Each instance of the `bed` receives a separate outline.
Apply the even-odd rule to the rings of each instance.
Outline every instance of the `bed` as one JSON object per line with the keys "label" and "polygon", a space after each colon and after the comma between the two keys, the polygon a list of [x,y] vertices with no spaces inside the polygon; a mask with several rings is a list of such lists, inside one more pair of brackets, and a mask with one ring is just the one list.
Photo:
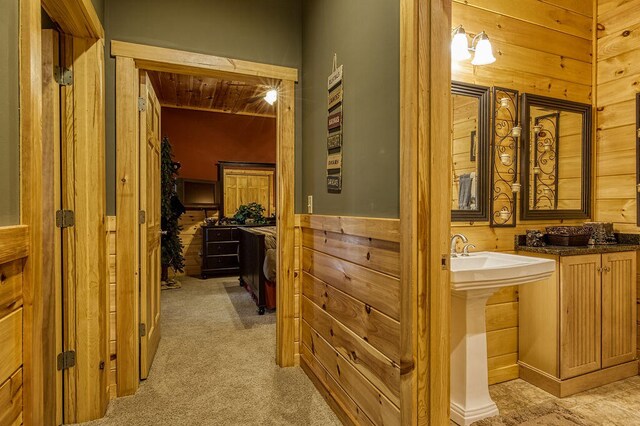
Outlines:
{"label": "bed", "polygon": [[258,314],[263,315],[266,309],[275,309],[276,305],[275,295],[276,275],[276,257],[277,249],[276,226],[265,226],[263,227],[239,227],[239,249],[240,284],[246,288],[252,295],[258,307]]}

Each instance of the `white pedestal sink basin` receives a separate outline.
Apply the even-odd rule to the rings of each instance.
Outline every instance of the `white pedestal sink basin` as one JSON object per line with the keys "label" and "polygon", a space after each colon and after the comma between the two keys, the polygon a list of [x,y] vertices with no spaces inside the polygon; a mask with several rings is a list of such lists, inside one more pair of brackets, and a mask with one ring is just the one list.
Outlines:
{"label": "white pedestal sink basin", "polygon": [[555,270],[555,260],[491,252],[477,252],[464,257],[451,258],[452,311],[451,344],[451,394],[450,399],[451,419],[459,425],[466,426],[481,419],[497,415],[498,408],[489,395],[488,380],[485,310],[487,299],[495,292],[502,287],[538,281],[548,278]]}

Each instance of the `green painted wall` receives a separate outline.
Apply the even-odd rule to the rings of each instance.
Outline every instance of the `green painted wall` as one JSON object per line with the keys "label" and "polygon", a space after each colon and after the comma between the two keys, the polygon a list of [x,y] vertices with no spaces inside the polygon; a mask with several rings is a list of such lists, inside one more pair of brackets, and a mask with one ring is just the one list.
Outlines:
{"label": "green painted wall", "polygon": [[104,27],[104,18],[105,0],[92,0],[92,3],[95,9],[100,20],[103,24]]}
{"label": "green painted wall", "polygon": [[[105,27],[107,35],[106,92],[106,109],[107,203],[107,214],[115,215],[115,164],[115,60],[110,57],[109,42],[113,39],[159,46],[285,66],[301,68],[301,4],[299,0],[144,0],[108,0],[105,4]],[[296,181],[301,182],[301,103],[298,89],[297,110],[297,146]],[[297,184],[296,193],[296,209],[300,209],[302,188]]]}
{"label": "green painted wall", "polygon": [[[302,187],[305,213],[307,195],[314,195],[314,214],[346,215],[376,217],[399,217],[399,1],[392,0],[303,0],[303,71],[302,75],[303,107],[303,154]],[[329,194],[326,187],[327,78],[331,71],[333,53],[337,53],[338,64],[344,64],[344,102],[343,189],[341,194]]]}
{"label": "green painted wall", "polygon": [[19,29],[18,0],[0,0],[0,95],[0,147],[0,226],[19,224],[20,217],[19,142],[19,63],[18,59],[19,47]]}

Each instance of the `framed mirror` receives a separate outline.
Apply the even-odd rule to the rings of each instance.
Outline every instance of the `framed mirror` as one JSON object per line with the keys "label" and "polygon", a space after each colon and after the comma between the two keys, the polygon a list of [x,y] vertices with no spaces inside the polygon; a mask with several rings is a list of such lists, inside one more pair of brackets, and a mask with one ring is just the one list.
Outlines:
{"label": "framed mirror", "polygon": [[452,170],[453,188],[451,209],[452,213],[452,221],[485,221],[489,219],[489,210],[490,156],[490,131],[491,95],[490,88],[476,85],[458,82],[452,82],[451,92],[452,98],[451,106],[452,110]]}
{"label": "framed mirror", "polygon": [[522,174],[521,181],[523,185],[521,208],[521,220],[549,219],[588,219],[590,214],[592,121],[591,105],[550,98],[525,93],[522,97]]}

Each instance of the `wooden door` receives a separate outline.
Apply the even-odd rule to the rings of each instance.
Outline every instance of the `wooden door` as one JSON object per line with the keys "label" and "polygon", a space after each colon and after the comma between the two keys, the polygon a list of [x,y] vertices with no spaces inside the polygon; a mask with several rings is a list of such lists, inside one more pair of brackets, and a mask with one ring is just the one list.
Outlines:
{"label": "wooden door", "polygon": [[565,379],[587,373],[599,369],[601,364],[601,258],[600,254],[577,256],[561,257],[560,264],[560,358],[560,378]]}
{"label": "wooden door", "polygon": [[160,105],[154,91],[147,73],[141,72],[140,93],[142,109],[140,113],[140,232],[140,371],[141,380],[147,378],[160,340],[160,336],[161,244],[160,186],[161,178]]}
{"label": "wooden door", "polygon": [[608,367],[633,360],[636,355],[636,252],[631,252],[602,254],[602,368]]}

